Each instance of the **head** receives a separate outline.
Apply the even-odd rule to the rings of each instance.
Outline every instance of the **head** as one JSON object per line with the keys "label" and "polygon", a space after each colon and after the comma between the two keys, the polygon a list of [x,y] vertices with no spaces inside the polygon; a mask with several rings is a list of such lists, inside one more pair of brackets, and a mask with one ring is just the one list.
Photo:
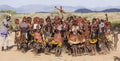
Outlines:
{"label": "head", "polygon": [[72,35],[76,35],[76,32],[71,31],[70,34]]}
{"label": "head", "polygon": [[96,21],[99,22],[101,20],[98,18],[96,18]]}
{"label": "head", "polygon": [[38,23],[40,19],[39,17],[34,17],[33,21],[34,23]]}
{"label": "head", "polygon": [[25,15],[22,20],[22,22],[26,22],[27,17],[26,19]]}
{"label": "head", "polygon": [[107,13],[104,15],[107,16]]}
{"label": "head", "polygon": [[59,16],[55,16],[54,19],[55,20],[59,20],[60,19]]}
{"label": "head", "polygon": [[96,18],[94,18],[93,17],[92,22],[95,22],[96,20]]}
{"label": "head", "polygon": [[51,22],[51,20],[50,16],[47,16],[46,20],[45,18],[46,22]]}
{"label": "head", "polygon": [[19,24],[19,19],[15,19],[15,24]]}
{"label": "head", "polygon": [[27,22],[31,24],[32,20],[32,18],[31,17],[27,17],[26,20]]}
{"label": "head", "polygon": [[43,18],[39,18],[39,19],[38,23],[41,24],[45,23],[44,22],[44,19]]}
{"label": "head", "polygon": [[103,18],[102,20],[101,18],[101,22],[104,22]]}
{"label": "head", "polygon": [[10,21],[11,17],[12,16],[8,15],[6,17],[7,21]]}
{"label": "head", "polygon": [[73,20],[75,18],[72,16],[70,16],[70,20]]}
{"label": "head", "polygon": [[59,30],[55,30],[55,33],[60,33],[60,31]]}

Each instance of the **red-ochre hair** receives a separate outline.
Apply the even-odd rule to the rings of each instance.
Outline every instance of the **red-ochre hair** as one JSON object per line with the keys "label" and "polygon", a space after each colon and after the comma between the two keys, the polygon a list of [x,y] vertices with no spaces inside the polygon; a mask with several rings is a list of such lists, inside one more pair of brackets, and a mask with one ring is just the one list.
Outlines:
{"label": "red-ochre hair", "polygon": [[44,23],[44,19],[42,18],[40,18],[39,23],[39,24],[43,24]]}
{"label": "red-ochre hair", "polygon": [[39,17],[34,17],[33,21],[34,23],[38,23],[40,19]]}
{"label": "red-ochre hair", "polygon": [[24,22],[28,19],[24,16],[22,20],[22,22]]}
{"label": "red-ochre hair", "polygon": [[19,19],[15,19],[15,24],[19,24]]}

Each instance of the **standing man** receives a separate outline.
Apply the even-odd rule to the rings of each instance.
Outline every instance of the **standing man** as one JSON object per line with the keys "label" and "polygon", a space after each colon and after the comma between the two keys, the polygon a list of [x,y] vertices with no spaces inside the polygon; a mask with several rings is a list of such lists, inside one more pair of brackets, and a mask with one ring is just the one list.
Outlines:
{"label": "standing man", "polygon": [[119,40],[118,33],[119,35],[119,27],[117,26],[115,26],[114,35],[113,33],[114,39],[114,46],[115,52],[117,49],[117,44]]}
{"label": "standing man", "polygon": [[8,35],[8,31],[9,25],[8,27],[8,22],[11,18],[10,14],[9,16],[8,14],[5,19],[3,21],[1,26],[1,30],[0,34],[2,37],[2,51],[4,51],[4,45],[6,42],[6,50],[8,50],[8,40],[7,39]]}

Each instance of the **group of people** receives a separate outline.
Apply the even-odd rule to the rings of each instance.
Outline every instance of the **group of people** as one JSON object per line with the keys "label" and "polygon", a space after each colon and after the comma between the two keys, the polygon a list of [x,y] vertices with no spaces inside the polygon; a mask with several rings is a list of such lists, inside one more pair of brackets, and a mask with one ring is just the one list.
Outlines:
{"label": "group of people", "polygon": [[[71,16],[66,19],[62,18],[64,17],[60,18],[59,16],[54,16],[56,17],[52,18],[49,16],[48,17],[44,19],[45,18],[35,17],[33,18],[29,17],[25,17],[25,15],[20,23],[20,21],[19,19],[15,19],[15,29],[13,30],[15,33],[15,44],[17,44],[17,49],[22,49],[23,47],[25,51],[32,49],[38,52],[40,51],[44,52],[43,51],[47,54],[51,52],[52,50],[56,52],[54,53],[59,56],[63,50],[67,53],[71,55],[76,56],[84,54],[90,54],[95,55],[97,52],[101,54],[106,54],[113,50],[117,50],[118,34],[118,28],[120,28],[116,26],[115,25],[114,30],[111,31],[112,27],[111,22],[108,21],[108,18],[106,13],[105,15],[106,19],[94,18],[90,21],[87,20],[87,18],[84,18],[80,16]],[[9,18],[9,20],[7,16],[7,19],[3,21],[3,28],[4,26],[7,30],[7,25],[6,21],[10,20],[10,16]],[[7,37],[7,33],[3,33],[6,31],[2,32],[1,31],[2,38],[3,36],[3,42],[1,42],[4,43],[5,38]],[[4,49],[4,44],[3,44],[2,45],[2,52]],[[7,47],[8,49],[8,44]]]}

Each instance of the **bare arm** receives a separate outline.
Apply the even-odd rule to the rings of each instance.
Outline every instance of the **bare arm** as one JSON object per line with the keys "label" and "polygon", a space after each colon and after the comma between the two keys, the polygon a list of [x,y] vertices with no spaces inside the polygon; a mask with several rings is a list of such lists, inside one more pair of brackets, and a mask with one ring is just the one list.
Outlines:
{"label": "bare arm", "polygon": [[107,22],[108,20],[108,15],[106,14],[105,14]]}

